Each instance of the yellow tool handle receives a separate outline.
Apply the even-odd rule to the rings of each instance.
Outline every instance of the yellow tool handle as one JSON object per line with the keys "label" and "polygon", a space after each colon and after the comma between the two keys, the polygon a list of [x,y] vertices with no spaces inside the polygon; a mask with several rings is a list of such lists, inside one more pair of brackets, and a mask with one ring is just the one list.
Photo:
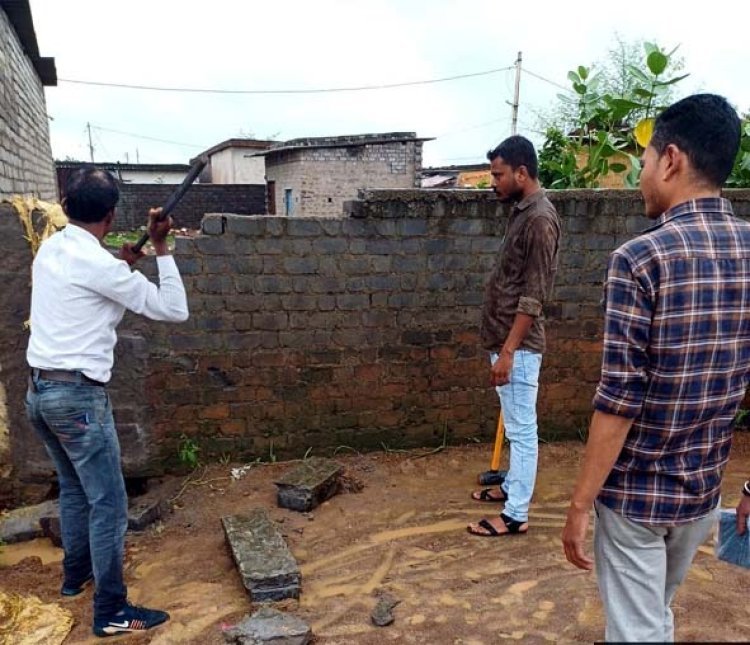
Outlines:
{"label": "yellow tool handle", "polygon": [[495,472],[499,470],[504,440],[504,428],[502,411],[501,411],[498,419],[496,436],[491,465],[491,470]]}

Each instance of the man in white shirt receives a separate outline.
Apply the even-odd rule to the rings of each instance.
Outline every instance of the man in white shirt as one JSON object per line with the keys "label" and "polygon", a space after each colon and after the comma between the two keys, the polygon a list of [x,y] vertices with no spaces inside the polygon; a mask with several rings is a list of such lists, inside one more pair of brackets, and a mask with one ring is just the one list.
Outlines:
{"label": "man in white shirt", "polygon": [[130,245],[123,246],[118,260],[100,244],[112,226],[120,193],[115,180],[109,173],[90,167],[75,172],[68,181],[63,207],[71,223],[46,241],[38,251],[32,267],[31,334],[26,358],[32,370],[26,404],[29,417],[55,465],[59,481],[64,578],[61,593],[67,597],[81,593],[83,585],[93,578],[95,583],[93,631],[98,637],[148,629],[169,620],[168,613],[134,606],[127,602],[127,590],[123,580],[123,556],[127,517],[127,499],[120,461],[120,448],[106,386],[111,376],[117,327],[127,309],[155,320],[181,322],[189,318],[184,286],[166,242],[172,219],[158,222],[159,209],[152,209],[149,214],[149,233],[157,256],[159,286],[129,267],[143,254],[135,254]]}

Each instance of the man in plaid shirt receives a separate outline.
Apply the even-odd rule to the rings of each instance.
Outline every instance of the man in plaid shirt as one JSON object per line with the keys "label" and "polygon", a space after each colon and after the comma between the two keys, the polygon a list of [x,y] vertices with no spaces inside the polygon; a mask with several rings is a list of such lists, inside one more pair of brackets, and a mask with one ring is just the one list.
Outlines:
{"label": "man in plaid shirt", "polygon": [[721,97],[704,93],[686,98],[668,108],[656,120],[653,137],[642,158],[641,188],[648,217],[657,220],[645,233],[619,247],[610,258],[607,276],[603,363],[584,460],[572,499],[562,539],[567,559],[581,569],[593,569],[593,561],[583,549],[592,503],[596,513],[594,544],[598,584],[607,619],[605,638],[609,641],[672,641],[675,634],[670,602],[715,520],[723,471],[728,459],[734,418],[747,389],[750,372],[750,224],[734,217],[729,201],[721,197],[721,188],[732,169],[740,141],[740,121],[734,109]]}

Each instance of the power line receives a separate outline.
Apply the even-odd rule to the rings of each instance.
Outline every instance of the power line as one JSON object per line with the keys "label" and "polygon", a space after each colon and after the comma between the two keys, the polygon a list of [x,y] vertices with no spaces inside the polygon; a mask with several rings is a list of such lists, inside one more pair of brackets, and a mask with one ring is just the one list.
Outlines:
{"label": "power line", "polygon": [[200,145],[161,139],[149,136],[113,129],[91,124],[91,128],[102,131],[128,136],[136,138],[174,145],[204,149],[208,147]]}
{"label": "power line", "polygon": [[474,130],[493,125],[499,122],[506,121],[506,118],[493,119],[493,120],[482,123],[471,125],[466,127],[459,130],[452,131],[435,136],[435,139],[445,138],[451,136],[469,131]]}
{"label": "power line", "polygon": [[311,89],[256,90],[236,90],[155,86],[137,85],[59,78],[57,82],[95,86],[153,91],[225,94],[305,94],[362,91],[388,89],[409,86],[425,85],[488,75],[510,70],[515,66],[510,66],[488,70],[433,79],[397,83],[363,86]]}
{"label": "power line", "polygon": [[536,78],[542,81],[557,87],[567,92],[571,92],[570,88],[564,86],[556,82],[542,76],[532,71],[525,67],[523,67],[523,71],[531,76]]}

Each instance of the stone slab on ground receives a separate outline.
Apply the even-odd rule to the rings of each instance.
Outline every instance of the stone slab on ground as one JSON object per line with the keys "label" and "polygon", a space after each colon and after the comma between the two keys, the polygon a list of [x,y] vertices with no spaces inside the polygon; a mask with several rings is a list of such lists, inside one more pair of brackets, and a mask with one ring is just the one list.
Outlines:
{"label": "stone slab on ground", "polygon": [[53,517],[59,517],[59,506],[57,500],[51,500],[35,505],[18,508],[0,516],[0,542],[9,544],[36,539],[44,535],[41,523],[42,518]]}
{"label": "stone slab on ground", "polygon": [[306,512],[311,510],[338,492],[338,479],[343,470],[342,466],[334,461],[321,458],[311,458],[304,461],[275,482],[278,488],[277,503],[281,507],[297,511]]}
{"label": "stone slab on ground", "polygon": [[312,641],[312,631],[310,626],[296,616],[282,613],[270,607],[261,607],[257,612],[245,618],[235,626],[224,631],[224,637],[227,643],[239,645],[306,645]]}
{"label": "stone slab on ground", "polygon": [[[59,504],[58,500],[51,500],[35,505],[18,508],[0,516],[0,542],[9,544],[31,540],[41,537],[49,537],[56,546],[60,546],[60,526],[59,521],[60,515]],[[138,531],[144,529],[155,521],[165,516],[169,509],[169,502],[157,491],[130,500],[128,511],[128,529]]]}
{"label": "stone slab on ground", "polygon": [[270,519],[265,509],[257,508],[244,514],[223,517],[221,521],[244,586],[254,602],[292,598],[299,598],[301,577],[297,563],[278,529]]}

